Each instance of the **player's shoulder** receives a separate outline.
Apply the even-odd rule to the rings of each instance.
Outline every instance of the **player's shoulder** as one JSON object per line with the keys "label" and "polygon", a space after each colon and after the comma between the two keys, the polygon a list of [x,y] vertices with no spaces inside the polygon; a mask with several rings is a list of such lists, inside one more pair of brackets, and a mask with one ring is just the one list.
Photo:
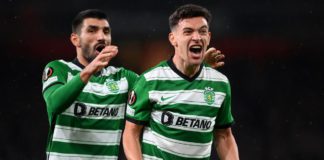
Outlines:
{"label": "player's shoulder", "polygon": [[204,64],[204,70],[206,71],[206,75],[207,74],[212,77],[212,78],[217,80],[219,81],[223,81],[228,83],[229,81],[226,75],[217,70],[213,68],[207,64]]}
{"label": "player's shoulder", "polygon": [[49,64],[48,62],[46,66],[61,66],[64,64],[60,61],[64,61],[60,59],[61,60],[55,60],[49,62]]}
{"label": "player's shoulder", "polygon": [[81,71],[82,69],[78,66],[71,62],[60,59],[61,60],[54,60],[50,62],[46,65],[46,68],[50,67],[52,68],[63,69],[72,70],[76,70]]}
{"label": "player's shoulder", "polygon": [[155,66],[152,67],[143,72],[140,76],[140,77],[144,77],[149,78],[147,77],[153,76],[156,74],[154,73],[158,73],[162,70],[170,69],[170,68],[167,63],[167,61],[161,61],[160,63]]}
{"label": "player's shoulder", "polygon": [[155,72],[157,70],[168,68],[170,68],[167,63],[166,61],[163,61],[161,62],[155,66],[148,69],[141,74],[143,75],[147,75],[151,73],[151,72]]}

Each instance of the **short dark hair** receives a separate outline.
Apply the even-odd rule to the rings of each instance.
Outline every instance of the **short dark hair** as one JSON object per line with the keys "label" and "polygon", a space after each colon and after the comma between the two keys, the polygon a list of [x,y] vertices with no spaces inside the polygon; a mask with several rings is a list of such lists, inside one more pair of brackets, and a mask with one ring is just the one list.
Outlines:
{"label": "short dark hair", "polygon": [[75,33],[79,33],[84,19],[89,18],[106,19],[108,22],[108,18],[106,14],[106,13],[98,9],[90,9],[86,10],[79,12],[73,20],[72,23],[72,32]]}
{"label": "short dark hair", "polygon": [[183,5],[178,8],[170,15],[169,20],[169,26],[171,31],[177,24],[178,24],[180,20],[188,18],[199,17],[204,17],[207,21],[208,25],[210,24],[212,17],[210,11],[203,7],[198,5],[192,4],[185,4],[187,5]]}

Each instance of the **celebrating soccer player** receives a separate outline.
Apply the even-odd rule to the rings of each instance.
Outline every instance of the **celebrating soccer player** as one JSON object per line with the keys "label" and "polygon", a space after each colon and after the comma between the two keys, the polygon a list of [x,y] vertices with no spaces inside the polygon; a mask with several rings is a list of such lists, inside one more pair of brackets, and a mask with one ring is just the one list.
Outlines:
{"label": "celebrating soccer player", "polygon": [[[211,16],[208,10],[200,6],[190,4],[179,7],[170,17],[169,22],[171,32],[168,39],[174,48],[174,56],[168,60],[163,62],[143,73],[139,78],[130,94],[126,112],[126,124],[123,136],[123,145],[126,156],[129,160],[150,159],[163,159],[167,160],[186,159],[210,159],[212,140],[215,139],[216,150],[220,159],[235,160],[239,159],[237,146],[233,135],[231,131],[231,126],[234,121],[231,111],[231,93],[229,81],[224,75],[202,62],[210,41],[211,35],[209,31]],[[143,130],[142,140],[140,143],[140,135]]]}

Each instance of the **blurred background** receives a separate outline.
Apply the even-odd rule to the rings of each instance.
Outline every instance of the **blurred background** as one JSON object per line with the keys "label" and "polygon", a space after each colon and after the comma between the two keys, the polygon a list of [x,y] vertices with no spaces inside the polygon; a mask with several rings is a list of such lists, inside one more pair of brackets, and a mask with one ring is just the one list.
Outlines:
{"label": "blurred background", "polygon": [[106,11],[110,18],[113,43],[119,47],[119,54],[114,60],[114,65],[124,67],[140,73],[162,60],[169,58],[173,51],[168,41],[168,17],[178,6],[188,3],[193,3],[201,5],[209,9],[213,15],[213,20],[211,25],[212,39],[211,46],[218,48],[226,55],[225,66],[218,70],[228,76],[232,86],[232,108],[236,123],[232,128],[239,148],[241,160],[315,160],[324,159],[324,125],[323,120],[324,102],[324,75],[323,68],[324,36],[324,1],[294,0],[247,0],[243,1],[225,0],[165,0],[155,1],[151,0],[131,1],[120,0],[116,1],[106,0],[34,1],[2,0],[0,4],[1,48],[2,65],[1,69],[2,89],[0,116],[0,159],[29,159],[37,160],[45,159],[45,150],[48,128],[48,122],[46,108],[41,91],[41,78],[44,67],[48,62],[57,59],[71,60],[76,56],[75,49],[69,41],[72,19],[81,10],[92,8],[98,8]]}

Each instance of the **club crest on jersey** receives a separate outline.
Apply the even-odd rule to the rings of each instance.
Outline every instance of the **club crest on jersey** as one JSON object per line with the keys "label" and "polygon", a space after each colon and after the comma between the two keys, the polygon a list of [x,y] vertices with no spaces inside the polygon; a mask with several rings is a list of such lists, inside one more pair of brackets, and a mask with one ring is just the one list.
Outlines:
{"label": "club crest on jersey", "polygon": [[44,82],[45,81],[51,76],[52,76],[53,72],[53,69],[50,67],[46,67],[43,72],[42,78]]}
{"label": "club crest on jersey", "polygon": [[115,81],[111,79],[107,79],[106,82],[106,86],[109,88],[107,89],[113,93],[118,93],[119,91],[119,87],[116,81]]}
{"label": "club crest on jersey", "polygon": [[209,87],[206,87],[204,93],[204,98],[205,102],[209,105],[213,104],[215,101],[215,91],[214,93],[213,88]]}

